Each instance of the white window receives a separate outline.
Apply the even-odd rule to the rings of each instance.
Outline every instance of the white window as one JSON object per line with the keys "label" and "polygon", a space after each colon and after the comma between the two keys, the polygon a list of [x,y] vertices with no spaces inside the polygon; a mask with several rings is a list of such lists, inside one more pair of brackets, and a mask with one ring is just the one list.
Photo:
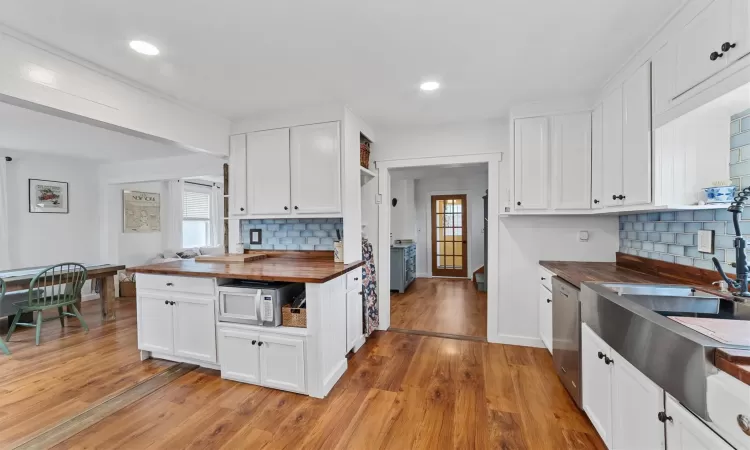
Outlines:
{"label": "white window", "polygon": [[205,247],[210,246],[212,238],[211,219],[211,199],[210,188],[201,189],[201,186],[186,184],[183,193],[183,248]]}

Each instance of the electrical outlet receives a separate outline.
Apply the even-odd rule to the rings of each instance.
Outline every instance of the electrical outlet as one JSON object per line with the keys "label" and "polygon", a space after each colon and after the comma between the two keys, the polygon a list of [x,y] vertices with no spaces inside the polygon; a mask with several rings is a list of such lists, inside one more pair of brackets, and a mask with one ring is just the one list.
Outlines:
{"label": "electrical outlet", "polygon": [[589,239],[589,235],[588,231],[583,230],[578,232],[578,238],[579,242],[587,242]]}
{"label": "electrical outlet", "polygon": [[698,230],[698,251],[702,253],[714,253],[714,230]]}

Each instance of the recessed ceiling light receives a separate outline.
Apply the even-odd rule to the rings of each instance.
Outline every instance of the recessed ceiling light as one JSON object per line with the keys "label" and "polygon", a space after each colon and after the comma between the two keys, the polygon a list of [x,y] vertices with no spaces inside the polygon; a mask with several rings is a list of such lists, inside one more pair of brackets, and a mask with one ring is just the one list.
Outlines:
{"label": "recessed ceiling light", "polygon": [[159,54],[160,52],[158,48],[152,44],[144,41],[134,40],[129,43],[130,48],[139,53],[150,56],[154,56]]}
{"label": "recessed ceiling light", "polygon": [[440,83],[436,81],[426,81],[428,82],[424,82],[420,85],[420,89],[423,91],[432,91],[436,90],[440,87]]}

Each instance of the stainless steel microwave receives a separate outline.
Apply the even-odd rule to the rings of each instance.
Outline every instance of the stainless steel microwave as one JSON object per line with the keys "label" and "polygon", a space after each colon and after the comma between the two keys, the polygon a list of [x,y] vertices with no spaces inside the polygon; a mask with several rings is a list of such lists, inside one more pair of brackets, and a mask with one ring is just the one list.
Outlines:
{"label": "stainless steel microwave", "polygon": [[291,303],[295,297],[303,291],[305,287],[303,283],[260,282],[238,282],[230,284],[219,286],[219,322],[226,322],[273,327],[281,325],[281,307],[286,304]]}

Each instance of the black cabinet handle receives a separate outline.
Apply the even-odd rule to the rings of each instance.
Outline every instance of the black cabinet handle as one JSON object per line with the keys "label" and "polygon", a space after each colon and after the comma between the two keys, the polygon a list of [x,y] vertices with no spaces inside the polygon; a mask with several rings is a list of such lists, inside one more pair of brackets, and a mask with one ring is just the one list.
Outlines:
{"label": "black cabinet handle", "polygon": [[551,303],[553,301],[551,299],[547,299],[547,303]]}
{"label": "black cabinet handle", "polygon": [[596,199],[594,199],[594,203],[596,204],[600,203],[600,201]]}
{"label": "black cabinet handle", "polygon": [[715,51],[710,54],[710,60],[713,61],[714,61],[723,56],[723,53],[719,53]]}
{"label": "black cabinet handle", "polygon": [[605,355],[604,360],[605,364],[607,364],[608,365],[613,363],[614,362],[613,359],[610,358]]}
{"label": "black cabinet handle", "polygon": [[673,418],[672,417],[667,415],[666,412],[659,412],[657,416],[659,421],[663,423],[664,423],[667,421],[673,422]]}
{"label": "black cabinet handle", "polygon": [[602,359],[606,356],[602,353],[604,352],[599,351],[598,354],[597,353],[599,359]]}
{"label": "black cabinet handle", "polygon": [[251,344],[251,345],[255,345],[257,342],[257,340],[253,340]]}
{"label": "black cabinet handle", "polygon": [[284,206],[284,210],[288,210],[289,209],[288,206]]}
{"label": "black cabinet handle", "polygon": [[174,284],[170,282],[166,283],[166,286],[174,286]]}
{"label": "black cabinet handle", "polygon": [[726,52],[730,50],[731,49],[736,47],[736,43],[732,43],[726,42],[722,44],[721,49],[724,52]]}
{"label": "black cabinet handle", "polygon": [[263,344],[263,342],[258,342],[258,346],[262,346]]}
{"label": "black cabinet handle", "polygon": [[518,200],[517,205],[520,206],[521,204],[520,200],[519,202]]}

